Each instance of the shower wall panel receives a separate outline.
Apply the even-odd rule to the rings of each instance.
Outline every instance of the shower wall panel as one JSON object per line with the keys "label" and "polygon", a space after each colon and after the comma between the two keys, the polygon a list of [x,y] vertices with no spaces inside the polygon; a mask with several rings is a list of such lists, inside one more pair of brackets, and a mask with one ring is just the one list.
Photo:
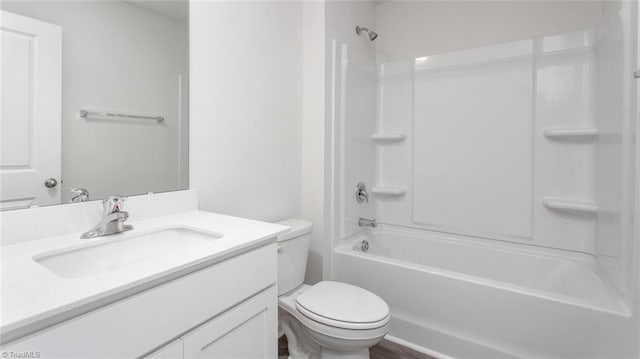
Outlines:
{"label": "shower wall panel", "polygon": [[369,138],[375,127],[377,74],[375,63],[375,44],[366,36],[358,36],[355,31],[356,25],[375,28],[375,3],[367,1],[327,1],[325,5],[326,46],[325,53],[328,66],[326,83],[327,93],[327,110],[333,138],[333,155],[335,184],[332,195],[336,204],[333,215],[337,240],[359,231],[357,223],[359,217],[374,218],[375,208],[373,197],[368,203],[357,203],[355,199],[355,187],[358,182],[363,181],[370,187],[374,182],[375,164],[374,147]]}
{"label": "shower wall panel", "polygon": [[382,64],[379,88],[379,115],[377,133],[406,133],[407,139],[401,143],[378,144],[377,180],[380,187],[402,188],[405,196],[376,195],[378,218],[387,223],[478,237],[491,238],[593,253],[595,229],[595,143],[591,132],[594,128],[594,74],[593,31],[581,31],[572,33],[530,39]]}
{"label": "shower wall panel", "polygon": [[[602,209],[598,219],[596,246],[596,252],[599,261],[623,293],[630,294],[628,289],[632,288],[633,270],[633,208],[636,188],[634,187],[635,121],[634,113],[636,104],[634,80],[631,75],[635,69],[634,52],[637,30],[633,3],[622,1],[606,2],[602,23],[598,30],[597,43],[598,84],[597,99],[597,125],[600,131],[597,143],[597,200]],[[640,302],[640,292],[636,300]]]}
{"label": "shower wall panel", "polygon": [[510,61],[433,70],[415,73],[413,188],[413,221],[442,231],[492,235],[508,235],[525,238],[531,238],[532,178],[532,135],[533,95],[532,58],[516,59]]}

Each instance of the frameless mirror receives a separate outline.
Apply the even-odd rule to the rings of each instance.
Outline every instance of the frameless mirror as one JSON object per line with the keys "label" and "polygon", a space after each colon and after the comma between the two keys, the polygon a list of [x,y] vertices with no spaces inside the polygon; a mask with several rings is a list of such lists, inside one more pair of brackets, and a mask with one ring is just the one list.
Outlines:
{"label": "frameless mirror", "polygon": [[188,188],[188,0],[176,1],[1,1],[1,64],[0,171],[0,209],[5,210],[98,199],[114,194],[129,195],[176,190]]}

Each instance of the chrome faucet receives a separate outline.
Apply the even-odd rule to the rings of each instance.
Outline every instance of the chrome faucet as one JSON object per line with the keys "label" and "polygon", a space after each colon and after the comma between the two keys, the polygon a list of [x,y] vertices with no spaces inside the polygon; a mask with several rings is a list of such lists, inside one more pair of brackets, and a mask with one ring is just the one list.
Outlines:
{"label": "chrome faucet", "polygon": [[71,202],[84,202],[89,201],[89,193],[86,189],[77,187],[70,187],[69,189],[71,193]]}
{"label": "chrome faucet", "polygon": [[359,218],[358,222],[358,226],[361,227],[369,227],[376,228],[377,226],[377,224],[376,219],[373,219]]}
{"label": "chrome faucet", "polygon": [[120,196],[111,196],[103,200],[103,204],[104,210],[103,217],[95,227],[81,235],[81,238],[91,238],[119,233],[133,229],[133,226],[123,224],[128,219],[129,215],[127,211],[122,211],[123,203],[126,199],[126,197]]}

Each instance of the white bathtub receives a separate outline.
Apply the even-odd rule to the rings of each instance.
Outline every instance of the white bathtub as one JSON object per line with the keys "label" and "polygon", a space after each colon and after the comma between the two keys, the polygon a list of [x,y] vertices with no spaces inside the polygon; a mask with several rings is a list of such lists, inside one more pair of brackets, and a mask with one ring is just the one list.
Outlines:
{"label": "white bathtub", "polygon": [[[628,345],[637,329],[629,326],[631,313],[592,256],[586,254],[478,239],[462,239],[397,228],[388,228],[360,234],[342,242],[335,248],[333,274],[335,279],[361,286],[378,294],[388,302],[392,311],[391,339],[402,342],[428,353],[459,358],[632,358]],[[360,250],[363,239],[370,245],[367,252]]]}

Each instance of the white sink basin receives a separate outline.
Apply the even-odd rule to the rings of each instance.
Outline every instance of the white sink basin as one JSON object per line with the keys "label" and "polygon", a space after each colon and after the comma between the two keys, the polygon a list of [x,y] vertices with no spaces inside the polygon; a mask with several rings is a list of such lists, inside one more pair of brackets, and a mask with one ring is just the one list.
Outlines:
{"label": "white sink basin", "polygon": [[200,247],[222,237],[221,233],[205,232],[185,227],[173,227],[139,233],[131,232],[98,238],[99,242],[77,247],[66,248],[37,255],[32,259],[62,278],[79,278],[89,276],[135,264],[150,259],[169,261],[174,252],[186,253],[185,251],[197,252]]}

